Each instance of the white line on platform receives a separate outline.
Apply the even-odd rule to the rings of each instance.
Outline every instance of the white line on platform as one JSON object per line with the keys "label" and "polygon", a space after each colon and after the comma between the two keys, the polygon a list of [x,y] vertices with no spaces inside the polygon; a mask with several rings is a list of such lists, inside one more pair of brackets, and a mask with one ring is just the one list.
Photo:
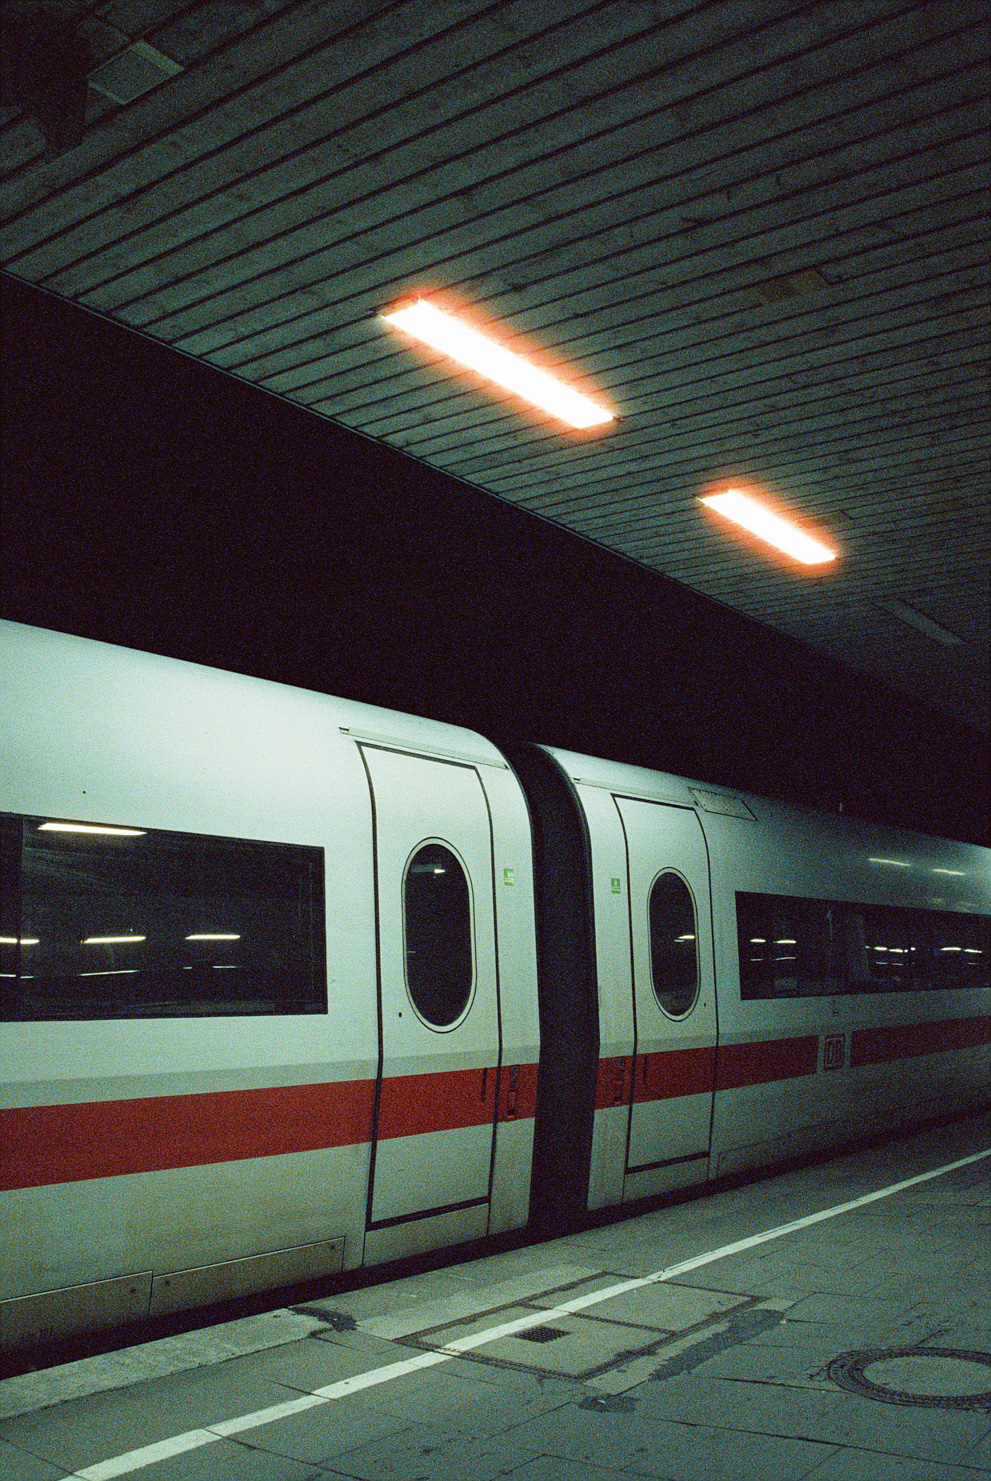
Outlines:
{"label": "white line on platform", "polygon": [[292,1400],[259,1411],[192,1430],[125,1453],[69,1473],[68,1481],[109,1481],[184,1452],[383,1383],[418,1370],[439,1364],[486,1344],[546,1322],[548,1317],[570,1315],[622,1294],[668,1280],[896,1194],[991,1156],[990,1148],[818,1212],[731,1243],[649,1275],[621,1281],[605,1289],[580,1296],[447,1343],[443,1349],[428,1352],[338,1381]]}

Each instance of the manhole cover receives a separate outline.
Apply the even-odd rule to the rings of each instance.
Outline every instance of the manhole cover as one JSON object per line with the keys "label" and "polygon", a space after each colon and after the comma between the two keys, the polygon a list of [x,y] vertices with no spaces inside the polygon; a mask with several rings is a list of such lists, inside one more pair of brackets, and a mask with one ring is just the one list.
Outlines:
{"label": "manhole cover", "polygon": [[521,1340],[537,1343],[545,1343],[553,1341],[563,1336],[569,1335],[566,1330],[544,1325],[540,1325],[517,1333]]}
{"label": "manhole cover", "polygon": [[827,1366],[826,1374],[831,1381],[851,1392],[887,1403],[967,1410],[991,1410],[991,1355],[980,1352],[930,1348],[857,1351],[840,1355]]}

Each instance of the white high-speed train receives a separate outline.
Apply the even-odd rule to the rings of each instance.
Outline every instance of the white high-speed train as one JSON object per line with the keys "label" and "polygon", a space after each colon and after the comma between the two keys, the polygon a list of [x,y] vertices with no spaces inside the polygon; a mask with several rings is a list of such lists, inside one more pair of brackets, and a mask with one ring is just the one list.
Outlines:
{"label": "white high-speed train", "polygon": [[806,812],[665,774],[528,744],[504,755],[481,736],[449,725],[18,624],[1,623],[0,774],[2,845],[2,1337],[8,1348],[199,1305],[524,1226],[559,1231],[585,1214],[989,1100],[991,850]]}

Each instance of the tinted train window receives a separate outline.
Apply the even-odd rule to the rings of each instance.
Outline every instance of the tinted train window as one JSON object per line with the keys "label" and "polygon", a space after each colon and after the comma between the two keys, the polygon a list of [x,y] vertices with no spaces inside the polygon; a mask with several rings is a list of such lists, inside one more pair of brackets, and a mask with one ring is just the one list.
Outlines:
{"label": "tinted train window", "polygon": [[658,876],[651,889],[648,905],[653,990],[662,1009],[672,1016],[682,1016],[690,1010],[698,996],[699,982],[696,917],[692,896],[684,880],[672,871]]}
{"label": "tinted train window", "polygon": [[460,861],[450,849],[437,842],[423,844],[408,862],[404,883],[404,924],[407,985],[411,1001],[420,1017],[430,1026],[439,1029],[450,1028],[462,1017],[469,1003],[474,978],[469,883]]}
{"label": "tinted train window", "polygon": [[0,985],[5,1019],[73,1019],[313,1013],[326,1011],[326,973],[323,916],[323,853],[317,848],[46,819],[3,817],[3,917],[0,923]]}
{"label": "tinted train window", "polygon": [[736,896],[741,995],[742,999],[988,986],[991,954],[991,919],[984,916],[740,892]]}
{"label": "tinted train window", "polygon": [[913,948],[910,918],[915,913],[903,908],[863,906],[855,913],[863,919],[863,940],[866,964],[872,988],[879,991],[895,991],[910,988],[913,978]]}
{"label": "tinted train window", "polygon": [[802,898],[739,892],[736,897],[741,971],[741,995],[745,998],[810,996],[845,991],[840,908],[836,903]]}
{"label": "tinted train window", "polygon": [[924,979],[934,988],[945,988],[987,985],[991,952],[991,920],[977,916],[942,912],[913,911],[911,928],[912,938],[912,966],[916,977]]}

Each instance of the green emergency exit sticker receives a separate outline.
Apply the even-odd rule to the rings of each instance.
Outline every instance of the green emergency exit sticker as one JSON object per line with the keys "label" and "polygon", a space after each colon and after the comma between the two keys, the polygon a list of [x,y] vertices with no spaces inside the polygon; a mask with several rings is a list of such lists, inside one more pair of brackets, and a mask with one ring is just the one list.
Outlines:
{"label": "green emergency exit sticker", "polygon": [[504,868],[503,873],[504,881],[504,885],[511,886],[515,884],[514,871],[512,868]]}
{"label": "green emergency exit sticker", "polygon": [[617,894],[621,892],[621,882],[620,878],[614,877],[611,880],[611,889],[612,893]]}

